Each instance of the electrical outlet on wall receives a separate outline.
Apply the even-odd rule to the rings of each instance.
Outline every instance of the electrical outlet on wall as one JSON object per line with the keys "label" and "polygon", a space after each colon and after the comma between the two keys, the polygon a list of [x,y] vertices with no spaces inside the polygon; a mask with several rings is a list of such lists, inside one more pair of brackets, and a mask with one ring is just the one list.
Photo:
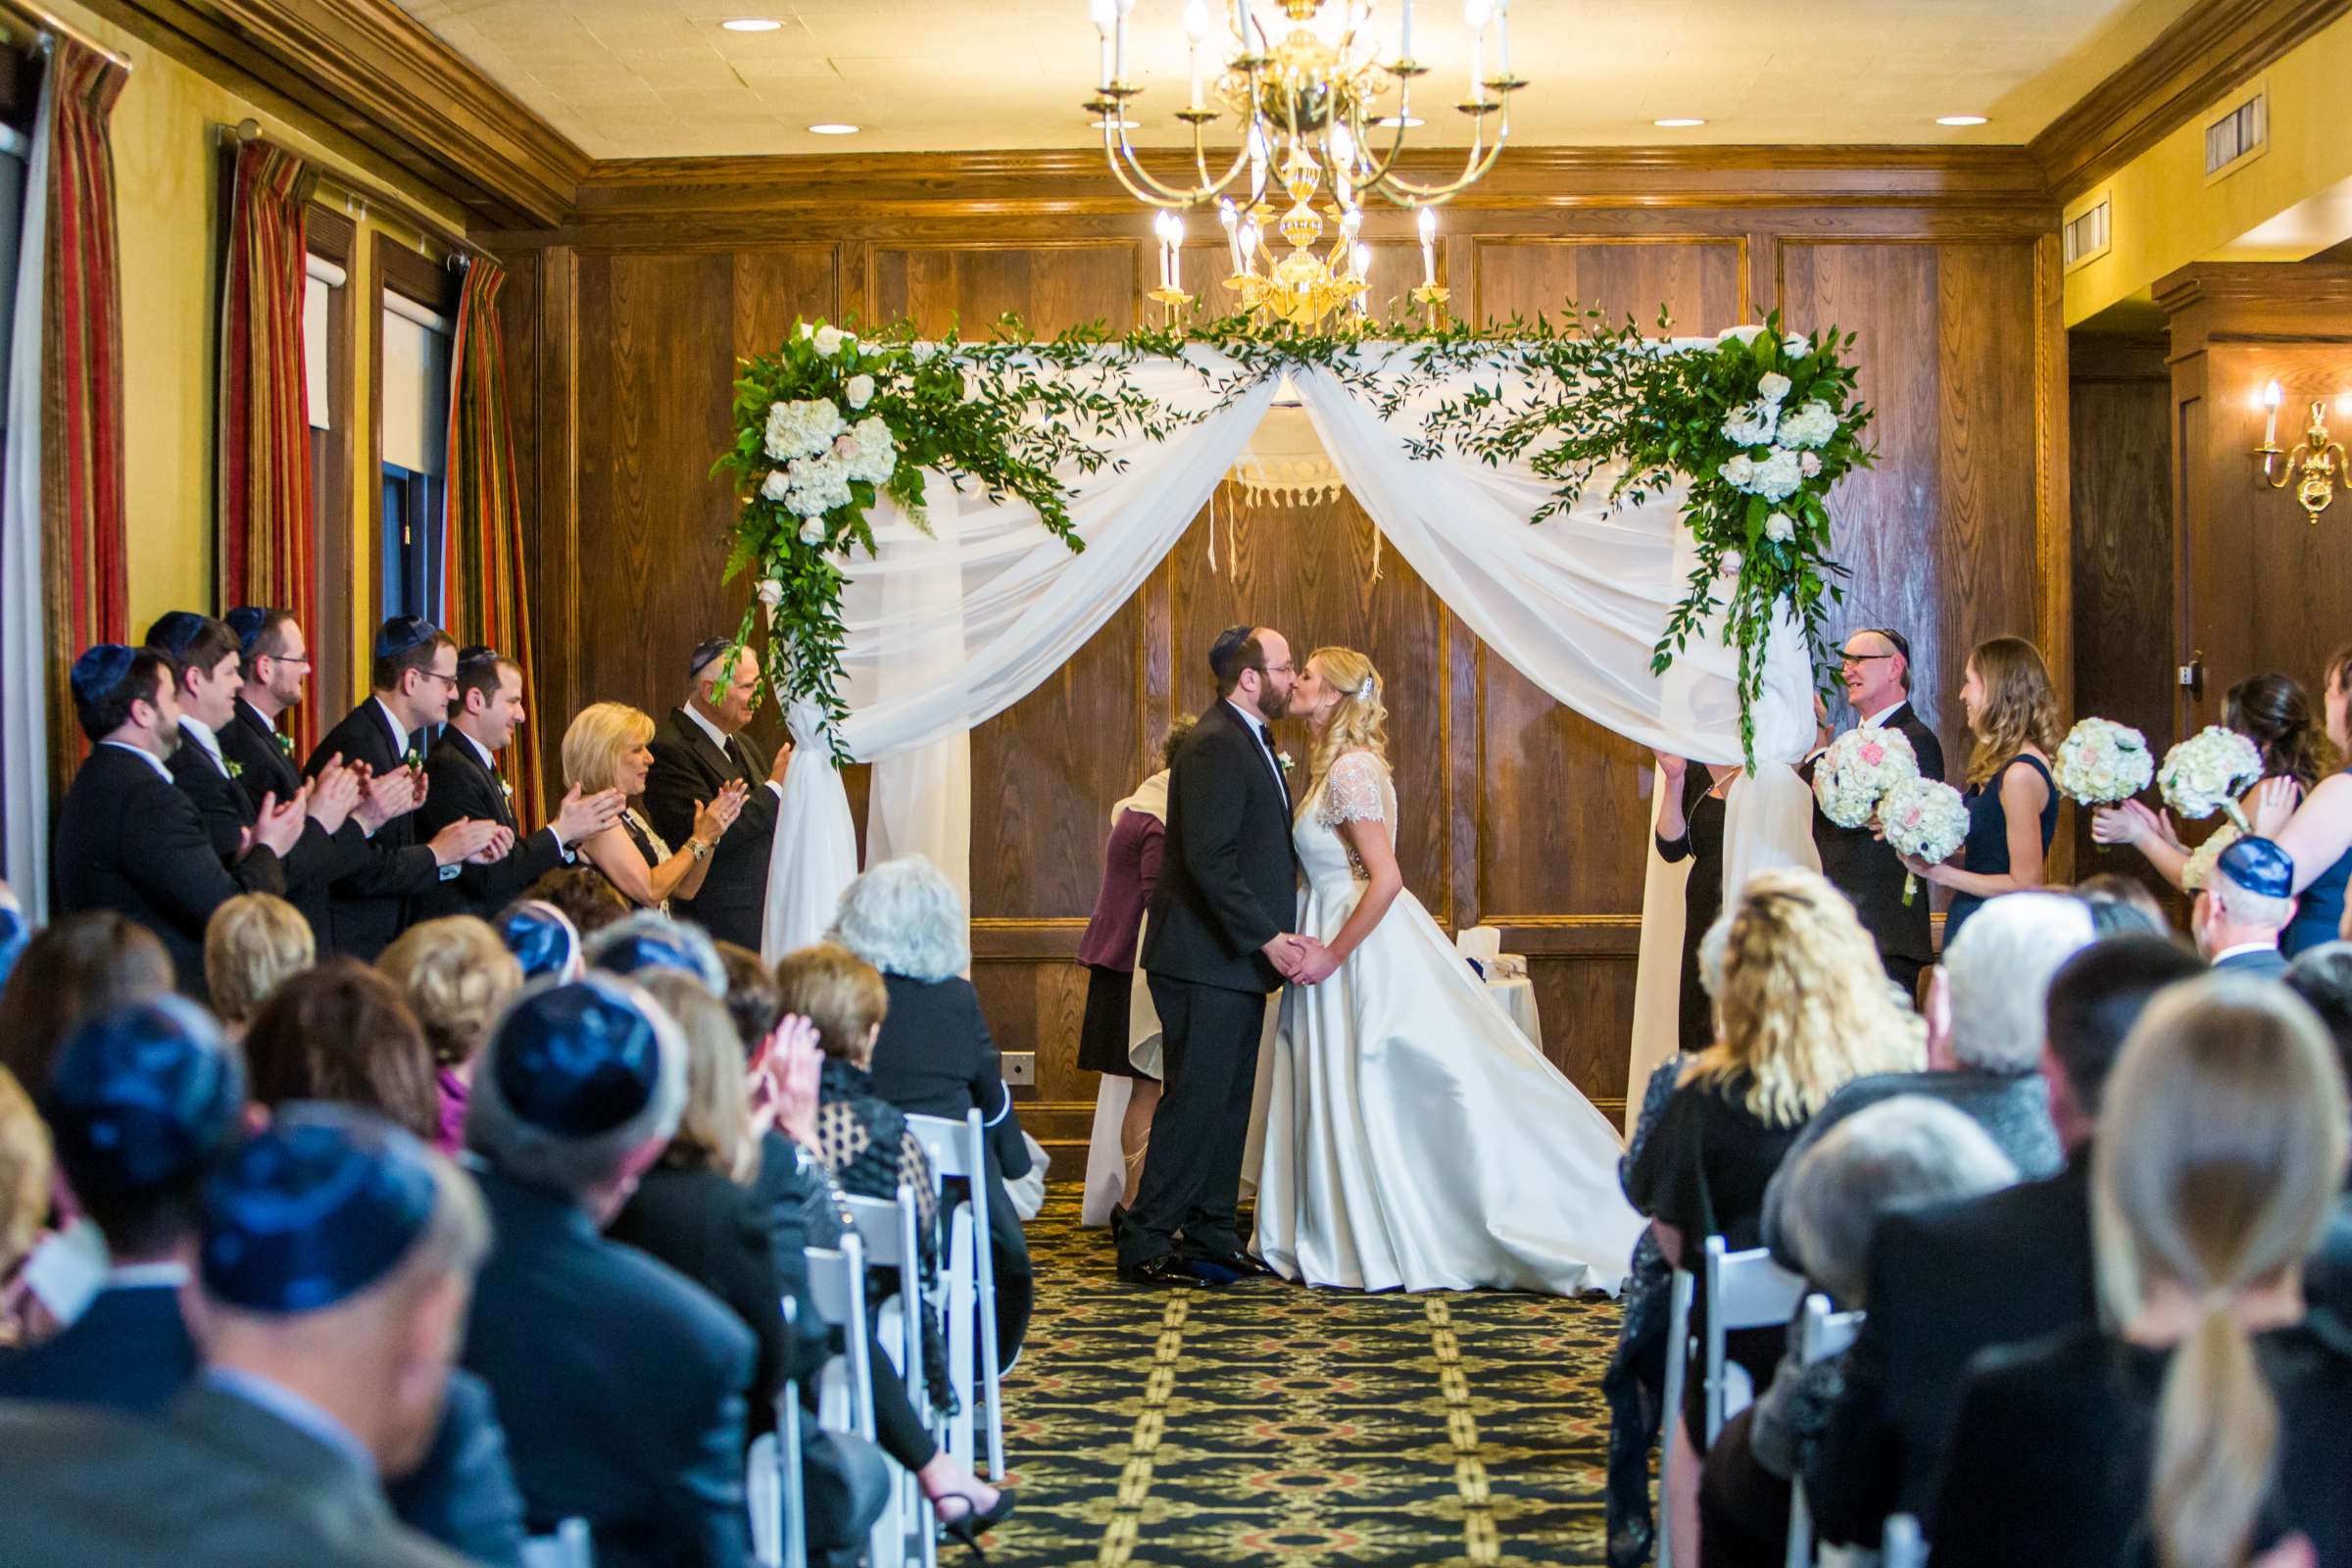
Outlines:
{"label": "electrical outlet on wall", "polygon": [[1035,1086],[1036,1060],[1034,1052],[1005,1052],[1001,1056],[1004,1080],[1009,1086]]}

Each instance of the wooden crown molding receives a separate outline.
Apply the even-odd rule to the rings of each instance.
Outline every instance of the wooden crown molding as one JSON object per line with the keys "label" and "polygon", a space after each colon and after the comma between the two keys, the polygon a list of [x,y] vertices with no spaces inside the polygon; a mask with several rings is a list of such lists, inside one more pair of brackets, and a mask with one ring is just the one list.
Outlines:
{"label": "wooden crown molding", "polygon": [[2352,0],[2202,0],[2132,60],[2110,75],[2032,140],[2028,148],[2059,201],[2069,201],[2149,149],[2238,82],[2258,73],[2352,9]]}
{"label": "wooden crown molding", "polygon": [[550,226],[564,220],[592,162],[582,151],[389,0],[92,0],[99,10],[146,34],[161,28],[160,46],[194,50],[200,63],[216,62],[303,107],[466,209],[480,226],[513,230]]}
{"label": "wooden crown molding", "polygon": [[2191,265],[2165,276],[2153,286],[2154,301],[2169,319],[2171,357],[2178,359],[2222,342],[2264,342],[2339,343],[2352,341],[2352,265],[2219,263]]}

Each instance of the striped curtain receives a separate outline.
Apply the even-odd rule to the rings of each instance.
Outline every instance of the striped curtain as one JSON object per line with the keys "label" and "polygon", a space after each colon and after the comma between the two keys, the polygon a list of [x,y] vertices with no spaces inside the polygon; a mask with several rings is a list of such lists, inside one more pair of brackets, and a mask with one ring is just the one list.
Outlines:
{"label": "striped curtain", "polygon": [[[520,508],[508,400],[503,329],[496,305],[507,276],[495,261],[476,255],[467,268],[454,339],[447,460],[445,552],[448,623],[461,643],[493,646],[520,664],[532,723],[557,720],[536,710]],[[537,743],[527,732],[502,753],[501,766],[514,790],[517,821],[526,831],[545,819],[545,802]]]}
{"label": "striped curtain", "polygon": [[[220,359],[218,603],[221,612],[243,604],[290,610],[309,635],[317,636],[316,557],[304,332],[307,234],[306,202],[311,181],[303,159],[260,140],[238,149],[223,274]],[[303,704],[290,714],[297,754],[307,756],[316,740],[315,705]]]}
{"label": "striped curtain", "polygon": [[127,70],[81,44],[60,36],[51,59],[52,158],[48,170],[41,473],[45,585],[49,616],[50,760],[53,785],[62,793],[86,748],[74,715],[69,669],[80,650],[98,642],[128,641],[121,307],[115,183],[108,119],[127,80]]}

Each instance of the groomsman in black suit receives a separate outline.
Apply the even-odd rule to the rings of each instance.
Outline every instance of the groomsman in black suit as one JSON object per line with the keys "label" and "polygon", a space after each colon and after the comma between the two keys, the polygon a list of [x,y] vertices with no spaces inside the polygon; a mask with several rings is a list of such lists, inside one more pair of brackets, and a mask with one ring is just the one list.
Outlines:
{"label": "groomsman in black suit", "polygon": [[422,752],[426,727],[445,722],[457,683],[457,647],[451,637],[420,617],[405,614],[385,621],[376,638],[371,672],[372,694],[323,737],[304,768],[313,777],[338,759],[368,769],[368,797],[389,816],[370,839],[370,858],[333,883],[329,908],[333,950],[370,963],[409,922],[412,900],[456,877],[466,860],[487,863],[503,858],[513,839],[494,819],[466,818],[452,821],[421,843],[410,813],[426,798]]}
{"label": "groomsman in black suit", "polygon": [[454,880],[443,881],[418,899],[416,912],[420,918],[452,914],[494,915],[546,872],[572,860],[572,847],[616,820],[625,803],[617,789],[584,797],[576,784],[565,795],[555,819],[538,831],[523,835],[515,817],[512,790],[498,773],[496,760],[525,719],[520,664],[491,648],[474,646],[460,651],[457,667],[457,693],[448,723],[426,759],[427,795],[417,813],[418,833],[430,836],[456,821],[467,818],[495,821],[514,840],[506,858],[490,863],[466,862]]}
{"label": "groomsman in black suit", "polygon": [[84,652],[73,666],[72,683],[77,719],[93,747],[60,805],[52,840],[52,879],[58,914],[109,908],[154,931],[172,956],[180,990],[202,999],[205,925],[218,906],[246,891],[284,892],[281,858],[304,832],[304,800],[266,798],[243,852],[233,865],[223,865],[195,804],[173,782],[167,760],[180,741],[179,708],[171,661],[155,651],[106,643]]}
{"label": "groomsman in black suit", "polygon": [[684,706],[673,709],[651,742],[653,760],[644,794],[645,810],[656,832],[673,846],[693,839],[695,811],[730,781],[741,779],[751,789],[738,819],[712,852],[711,863],[696,899],[672,901],[677,916],[699,922],[712,936],[759,952],[763,928],[770,854],[782,787],[793,749],[788,742],[769,762],[741,733],[757,707],[760,683],[759,662],[750,649],[738,647],[732,661],[723,658],[732,643],[709,638],[690,657],[690,689]]}
{"label": "groomsman in black suit", "polygon": [[[1908,995],[1916,996],[1919,976],[1935,958],[1930,920],[1930,903],[1924,888],[1907,907],[1901,899],[1906,872],[1892,850],[1865,827],[1843,828],[1832,821],[1816,806],[1812,830],[1825,876],[1852,901],[1862,924],[1876,942],[1888,977]],[[1945,773],[1941,742],[1911,707],[1909,643],[1898,630],[1869,627],[1847,637],[1839,656],[1845,693],[1863,727],[1896,730],[1912,745],[1923,777],[1941,781]]]}

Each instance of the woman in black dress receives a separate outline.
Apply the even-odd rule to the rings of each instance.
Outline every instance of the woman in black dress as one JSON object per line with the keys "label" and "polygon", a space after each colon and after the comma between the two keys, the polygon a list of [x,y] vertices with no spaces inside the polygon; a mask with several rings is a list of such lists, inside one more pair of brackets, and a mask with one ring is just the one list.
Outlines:
{"label": "woman in black dress", "polygon": [[2108,1331],[2084,1330],[1987,1355],[1964,1387],[1932,1534],[1936,1568],[2038,1562],[2076,1564],[2159,1563],[2168,1568],[2232,1568],[2293,1534],[2306,1539],[2320,1564],[2352,1561],[2352,1335],[2326,1313],[2305,1314],[2300,1273],[2336,1205],[2347,1147],[2345,1087],[2328,1036],[2307,1009],[2271,982],[2218,974],[2175,987],[2151,1003],[2127,1040],[2105,1092],[2092,1172],[2095,1252]]}
{"label": "woman in black dress", "polygon": [[710,802],[698,805],[691,839],[673,852],[649,823],[638,808],[653,759],[649,744],[657,726],[649,715],[623,703],[597,703],[581,710],[565,730],[561,750],[566,783],[587,794],[617,787],[630,804],[620,818],[577,845],[579,855],[604,875],[633,906],[667,914],[670,898],[692,899],[701,887],[713,850],[740,812],[749,788],[739,780],[727,782]]}
{"label": "woman in black dress", "polygon": [[2054,835],[2059,802],[2048,760],[2062,737],[2056,693],[2040,651],[2025,638],[2003,636],[1980,644],[1970,653],[1960,699],[1975,740],[1964,794],[1970,821],[1961,853],[1934,866],[1906,856],[1902,863],[1919,879],[1953,889],[1943,938],[1947,948],[1968,918],[1989,898],[2045,885],[2045,858]]}
{"label": "woman in black dress", "polygon": [[1715,1038],[1711,998],[1701,981],[1699,952],[1702,941],[1722,909],[1726,794],[1739,770],[1735,765],[1714,764],[1692,767],[1685,759],[1660,752],[1654,754],[1665,780],[1656,826],[1657,850],[1668,864],[1691,860],[1685,892],[1685,914],[1677,1043],[1685,1054],[1705,1049]]}

